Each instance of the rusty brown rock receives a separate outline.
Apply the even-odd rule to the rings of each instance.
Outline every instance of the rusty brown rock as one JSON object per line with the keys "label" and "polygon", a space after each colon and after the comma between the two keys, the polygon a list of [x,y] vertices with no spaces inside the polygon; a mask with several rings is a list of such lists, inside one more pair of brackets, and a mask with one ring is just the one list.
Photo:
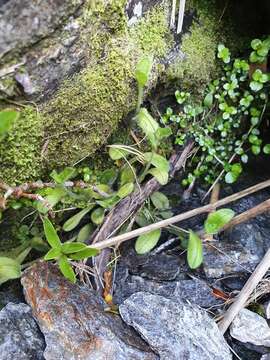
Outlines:
{"label": "rusty brown rock", "polygon": [[22,278],[22,283],[24,290],[26,300],[31,307],[33,314],[39,325],[44,335],[47,347],[44,353],[45,360],[77,360],[81,359],[86,360],[120,360],[125,359],[142,360],[150,360],[158,358],[148,347],[144,341],[130,328],[123,323],[119,316],[104,311],[105,304],[102,299],[97,296],[95,292],[87,288],[71,283],[63,278],[56,267],[51,264],[42,262],[38,262],[30,268],[26,270]]}

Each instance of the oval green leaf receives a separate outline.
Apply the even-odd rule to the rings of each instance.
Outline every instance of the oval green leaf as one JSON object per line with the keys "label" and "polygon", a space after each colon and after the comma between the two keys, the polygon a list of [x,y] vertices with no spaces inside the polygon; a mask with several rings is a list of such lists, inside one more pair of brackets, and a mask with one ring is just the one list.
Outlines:
{"label": "oval green leaf", "polygon": [[168,198],[163,193],[159,192],[154,192],[150,197],[152,202],[156,209],[161,210],[166,210],[170,208],[170,206]]}
{"label": "oval green leaf", "polygon": [[70,254],[69,257],[70,259],[78,261],[81,260],[86,259],[90,257],[96,256],[99,252],[99,250],[89,247],[88,247],[83,250],[73,254]]}
{"label": "oval green leaf", "polygon": [[189,238],[187,252],[187,258],[188,264],[191,269],[195,269],[199,267],[202,263],[203,259],[203,249],[202,242],[198,235],[192,231],[190,231],[189,234]]}
{"label": "oval green leaf", "polygon": [[87,224],[81,228],[79,232],[77,237],[77,241],[83,243],[87,240],[88,240],[90,236],[93,231],[93,225],[91,224]]}
{"label": "oval green leaf", "polygon": [[91,219],[94,224],[99,225],[103,222],[104,218],[104,209],[100,207],[98,208],[96,208],[91,214]]}
{"label": "oval green leaf", "polygon": [[204,227],[207,234],[215,234],[219,232],[225,225],[231,221],[235,214],[235,212],[234,211],[230,209],[224,208],[225,209],[221,209],[209,214],[204,224]]}
{"label": "oval green leaf", "polygon": [[160,184],[162,185],[166,185],[168,182],[169,177],[168,172],[161,170],[157,168],[153,168],[149,170],[148,173],[155,177]]}
{"label": "oval green leaf", "polygon": [[61,255],[61,250],[57,248],[52,248],[54,249],[49,250],[45,256],[44,255],[44,260],[48,260],[46,261],[56,259]]}
{"label": "oval green leaf", "polygon": [[118,190],[117,195],[118,196],[121,198],[124,198],[130,194],[134,189],[134,184],[132,183],[127,183],[124,185]]}
{"label": "oval green leaf", "polygon": [[52,248],[61,248],[62,244],[56,231],[53,225],[48,218],[45,218],[43,221],[43,225],[45,236],[47,240],[47,241]]}
{"label": "oval green leaf", "polygon": [[76,253],[83,250],[88,246],[83,243],[75,242],[67,242],[63,244],[61,248],[62,253],[66,254],[71,254]]}
{"label": "oval green leaf", "polygon": [[155,247],[158,242],[161,235],[161,230],[159,229],[157,229],[142,235],[137,238],[135,245],[135,249],[138,254],[144,254],[150,251]]}
{"label": "oval green leaf", "polygon": [[72,230],[77,227],[80,222],[85,215],[92,209],[94,205],[92,205],[82,210],[81,211],[70,218],[64,223],[63,228],[64,231],[68,232]]}
{"label": "oval green leaf", "polygon": [[19,278],[21,275],[21,268],[20,264],[16,260],[6,257],[0,257],[0,284],[1,284],[9,280]]}
{"label": "oval green leaf", "polygon": [[69,262],[66,256],[64,255],[63,255],[59,258],[58,263],[58,265],[61,272],[64,276],[66,278],[73,283],[77,282],[76,281],[76,277],[72,267]]}

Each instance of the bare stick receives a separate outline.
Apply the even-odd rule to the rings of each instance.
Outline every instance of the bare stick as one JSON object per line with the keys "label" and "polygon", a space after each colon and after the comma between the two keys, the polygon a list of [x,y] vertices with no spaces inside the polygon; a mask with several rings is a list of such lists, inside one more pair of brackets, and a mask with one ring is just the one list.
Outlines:
{"label": "bare stick", "polygon": [[174,29],[175,25],[175,21],[176,7],[176,0],[172,0],[172,10],[171,14],[170,27],[172,29]]}
{"label": "bare stick", "polygon": [[270,199],[267,200],[248,210],[236,216],[227,224],[222,228],[222,231],[224,231],[239,224],[247,221],[269,210],[270,210]]}
{"label": "bare stick", "polygon": [[231,305],[218,325],[220,330],[224,334],[232,322],[239,312],[245,305],[249,297],[252,293],[256,287],[259,282],[261,281],[268,270],[270,266],[270,249],[269,249],[244,286],[236,298],[233,304]]}
{"label": "bare stick", "polygon": [[181,33],[182,31],[183,26],[183,22],[185,10],[185,4],[186,0],[180,0],[179,9],[178,19],[177,30],[177,34]]}
{"label": "bare stick", "polygon": [[90,246],[98,249],[102,249],[116,245],[118,245],[123,242],[139,236],[148,232],[158,229],[164,228],[170,225],[204,213],[210,212],[217,208],[225,205],[240,199],[246,196],[270,186],[270,180],[267,180],[244,190],[219,200],[213,204],[209,204],[186,212],[164,220],[149,225],[141,228],[136,229],[130,232],[113,237],[106,240],[95,243]]}

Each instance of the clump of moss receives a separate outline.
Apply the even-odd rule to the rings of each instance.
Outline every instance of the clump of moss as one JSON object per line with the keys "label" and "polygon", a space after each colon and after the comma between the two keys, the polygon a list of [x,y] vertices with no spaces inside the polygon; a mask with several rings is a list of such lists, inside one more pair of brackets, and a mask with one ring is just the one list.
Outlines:
{"label": "clump of moss", "polygon": [[177,80],[181,84],[181,88],[189,89],[194,89],[194,93],[200,93],[200,89],[204,89],[204,86],[207,84],[218,74],[219,70],[216,59],[216,52],[218,44],[223,42],[233,50],[235,51],[243,46],[243,42],[233,34],[234,28],[232,24],[227,17],[222,16],[224,8],[220,8],[214,0],[189,0],[187,3],[187,11],[191,12],[195,12],[196,19],[190,28],[188,33],[184,34],[181,45],[181,51],[183,51],[185,58],[183,61],[179,61],[171,65],[168,70],[168,77],[172,80]]}
{"label": "clump of moss", "polygon": [[[134,79],[134,73],[137,61],[140,56],[151,53],[156,57],[164,56],[170,45],[171,38],[166,16],[166,12],[163,6],[157,6],[143,19],[130,29],[119,33],[118,36],[112,36],[104,30],[103,22],[107,24],[101,16],[95,26],[95,33],[88,39],[94,58],[88,67],[68,81],[64,82],[54,98],[45,105],[42,112],[45,129],[45,140],[47,144],[45,157],[50,168],[73,164],[84,158],[93,154],[104,143],[117,127],[120,121],[136,106],[136,85]],[[119,9],[123,9],[123,0],[117,0],[114,6],[119,5]]]}
{"label": "clump of moss", "polygon": [[34,107],[28,106],[21,111],[20,116],[14,124],[12,128],[0,143],[0,162],[1,166],[0,171],[0,179],[11,185],[25,182],[30,180],[39,178],[41,171],[41,158],[43,131],[43,126],[39,115]]}

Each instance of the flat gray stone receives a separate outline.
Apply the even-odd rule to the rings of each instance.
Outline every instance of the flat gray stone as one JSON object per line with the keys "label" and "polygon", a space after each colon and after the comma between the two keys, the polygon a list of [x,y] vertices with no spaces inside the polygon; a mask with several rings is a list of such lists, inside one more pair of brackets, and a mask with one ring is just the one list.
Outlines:
{"label": "flat gray stone", "polygon": [[31,313],[31,308],[27,305],[22,303],[18,304],[8,303],[0,312],[0,360],[44,360],[43,353],[45,346],[44,339]]}
{"label": "flat gray stone", "polygon": [[182,359],[189,360],[227,360],[232,359],[229,348],[218,328],[216,324],[208,315],[205,311],[194,305],[180,304],[164,297],[143,292],[139,292],[134,294],[123,303],[119,308],[121,317],[126,323],[134,328],[159,356],[161,360],[178,360]]}
{"label": "flat gray stone", "polygon": [[230,333],[232,337],[244,343],[249,343],[254,345],[261,346],[270,347],[270,329],[268,325],[266,320],[261,316],[247,309],[242,309],[232,323],[230,327]]}

